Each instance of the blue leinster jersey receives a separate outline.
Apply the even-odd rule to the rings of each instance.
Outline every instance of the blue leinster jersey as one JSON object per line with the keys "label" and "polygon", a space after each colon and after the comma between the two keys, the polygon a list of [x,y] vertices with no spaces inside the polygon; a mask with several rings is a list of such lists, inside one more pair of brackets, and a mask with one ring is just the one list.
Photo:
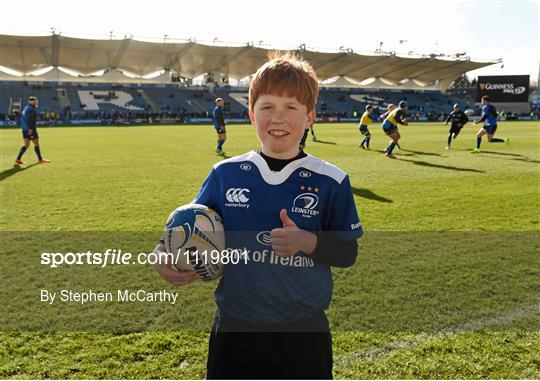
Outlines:
{"label": "blue leinster jersey", "polygon": [[217,305],[226,314],[244,321],[257,324],[281,324],[303,319],[328,308],[331,300],[333,282],[330,267],[315,261],[308,255],[299,252],[290,257],[278,257],[273,253],[270,241],[270,230],[283,227],[279,214],[281,209],[286,209],[289,217],[302,229],[319,233],[331,238],[345,240],[355,240],[363,234],[353,197],[348,175],[335,166],[309,155],[292,162],[278,172],[271,171],[266,162],[257,152],[252,152],[222,161],[214,166],[193,202],[211,207],[222,216],[227,238],[227,247],[239,249],[247,253],[246,260],[242,260],[237,264],[227,264],[215,294]]}
{"label": "blue leinster jersey", "polygon": [[497,112],[495,107],[491,104],[485,104],[482,108],[482,112],[481,121],[484,121],[485,126],[496,126],[497,124]]}

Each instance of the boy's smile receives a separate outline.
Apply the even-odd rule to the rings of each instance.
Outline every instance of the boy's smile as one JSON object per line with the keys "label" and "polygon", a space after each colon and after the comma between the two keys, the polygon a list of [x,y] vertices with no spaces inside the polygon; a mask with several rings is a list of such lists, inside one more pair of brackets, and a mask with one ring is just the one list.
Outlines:
{"label": "boy's smile", "polygon": [[290,134],[286,131],[274,129],[268,131],[269,134],[275,136],[283,136],[288,135]]}

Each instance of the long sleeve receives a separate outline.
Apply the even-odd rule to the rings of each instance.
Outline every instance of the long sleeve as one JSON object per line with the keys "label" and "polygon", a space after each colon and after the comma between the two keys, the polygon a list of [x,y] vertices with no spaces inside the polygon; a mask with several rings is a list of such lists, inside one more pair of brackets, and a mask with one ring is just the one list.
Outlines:
{"label": "long sleeve", "polygon": [[356,240],[348,241],[324,237],[321,235],[317,234],[318,241],[317,242],[317,246],[315,250],[311,255],[312,258],[318,262],[331,266],[344,268],[352,266],[356,260],[358,249],[358,245]]}

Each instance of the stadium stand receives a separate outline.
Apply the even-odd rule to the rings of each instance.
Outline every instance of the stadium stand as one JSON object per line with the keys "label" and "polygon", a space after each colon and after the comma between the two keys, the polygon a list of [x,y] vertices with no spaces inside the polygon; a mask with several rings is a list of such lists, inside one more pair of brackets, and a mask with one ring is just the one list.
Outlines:
{"label": "stadium stand", "polygon": [[[123,123],[138,119],[137,123],[208,123],[217,96],[225,100],[225,117],[232,121],[240,122],[248,120],[247,103],[247,88],[228,86],[230,79],[246,79],[266,60],[271,49],[256,47],[249,43],[241,46],[210,46],[191,40],[180,40],[173,42],[159,42],[139,41],[127,36],[122,39],[90,39],[65,36],[54,32],[48,36],[30,36],[0,35],[0,65],[20,74],[0,73],[0,123],[7,120],[12,125],[27,97],[33,95],[40,98],[40,120],[86,123],[119,121]],[[324,83],[316,106],[319,117],[324,121],[356,121],[368,102],[381,112],[388,104],[408,100],[411,118],[421,120],[441,120],[457,99],[472,105],[474,100],[465,94],[444,93],[455,79],[466,72],[498,63],[499,61],[478,62],[466,57],[441,58],[433,55],[416,55],[404,57],[392,52],[379,51],[372,54],[362,54],[352,51],[320,52],[302,48],[300,53],[316,68],[318,79]],[[193,79],[204,76],[204,86],[192,86]],[[52,69],[35,75],[36,67]]]}
{"label": "stadium stand", "polygon": [[21,83],[7,81],[9,82],[1,82],[0,103],[0,114],[4,114],[4,118],[14,113],[17,114],[26,103],[26,99],[32,95],[38,97],[40,100],[40,109],[42,113],[41,118],[51,119],[50,112],[59,113],[61,110],[57,93],[57,88],[51,84],[43,85],[39,84]]}
{"label": "stadium stand", "polygon": [[[163,116],[182,119],[186,117],[209,118],[216,97],[225,99],[225,113],[227,118],[238,119],[247,119],[247,87],[217,86],[211,89],[205,86],[182,87],[176,84],[138,84],[72,83],[0,81],[2,88],[0,96],[0,114],[4,115],[4,119],[16,117],[13,111],[25,103],[27,97],[33,95],[40,98],[40,112],[44,114],[53,112],[58,114],[58,119],[109,119],[113,116],[127,118],[158,118]],[[374,105],[376,109],[384,110],[390,102],[396,104],[401,100],[407,100],[413,118],[440,119],[450,110],[452,105],[458,98],[452,98],[440,92],[432,90],[403,90],[347,88],[328,88],[322,87],[317,104],[317,113],[322,118],[328,117],[355,118],[362,113],[367,103]]]}

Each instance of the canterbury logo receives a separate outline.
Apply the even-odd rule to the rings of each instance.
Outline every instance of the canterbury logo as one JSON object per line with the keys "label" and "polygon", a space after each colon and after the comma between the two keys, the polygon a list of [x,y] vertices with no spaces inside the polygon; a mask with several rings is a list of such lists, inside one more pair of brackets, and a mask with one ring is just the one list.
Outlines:
{"label": "canterbury logo", "polygon": [[245,188],[231,188],[226,191],[226,195],[225,196],[227,200],[228,201],[232,203],[246,203],[250,200],[249,199],[245,194],[250,192],[249,189]]}

